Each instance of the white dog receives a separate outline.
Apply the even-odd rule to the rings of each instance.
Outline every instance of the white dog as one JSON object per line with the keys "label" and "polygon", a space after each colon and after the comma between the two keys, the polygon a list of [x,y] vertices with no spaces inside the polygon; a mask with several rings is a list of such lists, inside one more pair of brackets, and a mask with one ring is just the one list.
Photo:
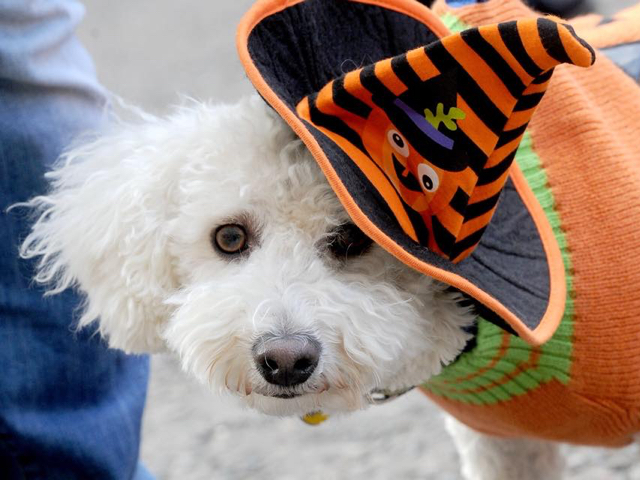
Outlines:
{"label": "white dog", "polygon": [[[53,192],[30,202],[40,215],[22,249],[24,257],[40,257],[38,281],[54,284],[53,293],[74,285],[87,296],[80,326],[96,322],[111,346],[130,352],[172,351],[179,357],[185,370],[215,391],[231,391],[253,408],[272,415],[305,415],[315,411],[340,412],[366,408],[381,391],[392,396],[423,382],[461,354],[470,335],[464,330],[474,323],[474,314],[446,286],[410,269],[376,245],[352,224],[311,155],[285,124],[257,97],[230,106],[190,105],[167,119],[148,118],[142,124],[120,126],[94,141],[69,151],[51,176]],[[553,444],[529,440],[505,440],[484,436],[452,420],[448,423],[462,457],[464,475],[469,479],[560,479],[562,463]]]}

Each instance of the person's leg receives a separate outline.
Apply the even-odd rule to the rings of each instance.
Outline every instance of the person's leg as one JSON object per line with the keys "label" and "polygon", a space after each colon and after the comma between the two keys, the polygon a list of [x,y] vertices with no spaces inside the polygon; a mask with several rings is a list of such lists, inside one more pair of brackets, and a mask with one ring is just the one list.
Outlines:
{"label": "person's leg", "polygon": [[148,359],[108,350],[98,336],[89,331],[74,332],[72,322],[78,299],[71,291],[44,299],[42,290],[31,285],[32,265],[18,259],[18,245],[28,230],[29,218],[24,209],[5,210],[10,205],[46,191],[44,173],[73,137],[85,130],[96,128],[104,118],[105,96],[96,79],[91,61],[72,33],[83,14],[83,6],[72,0],[0,0],[0,366],[0,472],[16,479],[122,479],[151,477],[138,464],[141,419],[148,376]]}

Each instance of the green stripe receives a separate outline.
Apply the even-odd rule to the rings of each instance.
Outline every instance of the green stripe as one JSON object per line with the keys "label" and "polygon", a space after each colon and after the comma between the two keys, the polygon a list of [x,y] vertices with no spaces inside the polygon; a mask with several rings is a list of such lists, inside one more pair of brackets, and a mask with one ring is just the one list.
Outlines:
{"label": "green stripe", "polygon": [[[516,371],[518,366],[528,361],[532,348],[517,336],[510,336],[509,346],[503,357],[489,370],[478,375],[471,379],[462,380],[464,377],[475,374],[487,366],[498,354],[502,341],[503,331],[498,327],[481,318],[478,319],[477,348],[462,355],[452,364],[444,368],[442,372],[423,385],[433,393],[449,399],[471,404],[492,404],[525,394],[542,384],[555,379],[566,385],[570,379],[573,330],[573,285],[571,273],[571,262],[564,233],[562,229],[558,213],[554,209],[555,202],[552,193],[548,187],[547,176],[541,165],[540,159],[533,149],[531,135],[526,132],[516,155],[516,160],[546,215],[560,247],[565,268],[568,295],[564,314],[558,329],[550,340],[542,346],[536,368],[522,372],[502,385],[490,385]],[[467,392],[478,388],[484,388],[483,392]]]}

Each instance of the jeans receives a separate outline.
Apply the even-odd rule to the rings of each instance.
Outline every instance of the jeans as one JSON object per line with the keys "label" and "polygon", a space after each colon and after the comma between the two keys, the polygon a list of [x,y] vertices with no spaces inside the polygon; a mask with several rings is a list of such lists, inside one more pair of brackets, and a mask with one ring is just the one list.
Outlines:
{"label": "jeans", "polygon": [[43,175],[74,136],[84,131],[97,128],[105,118],[106,96],[96,80],[91,60],[72,33],[85,12],[75,0],[0,0],[0,425],[0,479],[148,479],[153,477],[138,463],[141,420],[147,385],[149,364],[146,356],[131,356],[108,349],[103,341],[89,329],[74,331],[72,321],[80,299],[69,290],[57,296],[43,297],[43,289],[32,284],[33,264],[19,259],[17,254],[20,241],[28,232],[29,212],[19,208],[6,211],[8,206],[45,192],[47,188]]}

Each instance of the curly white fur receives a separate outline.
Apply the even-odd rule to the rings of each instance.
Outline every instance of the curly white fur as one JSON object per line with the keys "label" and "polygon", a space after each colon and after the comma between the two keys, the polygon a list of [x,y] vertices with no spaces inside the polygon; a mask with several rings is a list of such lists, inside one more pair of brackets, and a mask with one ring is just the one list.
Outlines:
{"label": "curly white fur", "polygon": [[[312,158],[284,124],[257,97],[232,106],[193,105],[182,109],[168,119],[150,119],[139,125],[122,127],[66,154],[57,170],[50,174],[53,192],[30,202],[41,213],[21,251],[25,257],[41,256],[37,281],[55,283],[54,293],[75,284],[88,296],[80,325],[99,319],[99,328],[111,346],[135,353],[171,349],[179,355],[186,370],[211,388],[239,393],[255,408],[275,414],[305,413],[318,408],[341,411],[364,407],[367,394],[375,387],[399,388],[420,383],[453,359],[465,344],[466,337],[461,328],[473,320],[466,310],[456,305],[456,297],[434,281],[407,268],[377,246],[361,257],[342,262],[330,257],[326,247],[331,231],[349,219]],[[311,379],[297,389],[307,394],[291,401],[270,397],[273,387],[258,376],[250,352],[254,340],[266,332],[277,334],[311,332],[323,343],[322,361]],[[239,259],[229,260],[212,249],[210,234],[216,226],[233,221],[245,224],[253,239],[251,251]]]}
{"label": "curly white fur", "polygon": [[[300,415],[313,411],[342,412],[366,407],[369,393],[376,388],[400,389],[421,383],[458,355],[468,339],[462,328],[473,322],[473,314],[459,305],[457,296],[435,281],[406,267],[376,245],[366,254],[343,261],[333,258],[327,248],[332,231],[349,219],[310,154],[276,115],[272,114],[259,98],[251,98],[232,106],[193,105],[184,107],[167,119],[149,118],[137,125],[120,125],[95,141],[69,151],[51,176],[52,192],[29,203],[40,215],[21,250],[24,257],[40,257],[37,281],[53,284],[52,293],[74,285],[87,296],[80,326],[95,322],[112,347],[131,352],[175,351],[185,370],[214,390],[234,392],[248,405],[271,415]],[[250,348],[265,333],[276,335],[313,335],[323,346],[318,365],[309,380],[292,388],[299,397],[287,399],[274,397],[279,388],[263,380],[254,364]],[[223,256],[211,246],[211,231],[225,223],[242,223],[249,233],[251,248],[237,259]]]}

